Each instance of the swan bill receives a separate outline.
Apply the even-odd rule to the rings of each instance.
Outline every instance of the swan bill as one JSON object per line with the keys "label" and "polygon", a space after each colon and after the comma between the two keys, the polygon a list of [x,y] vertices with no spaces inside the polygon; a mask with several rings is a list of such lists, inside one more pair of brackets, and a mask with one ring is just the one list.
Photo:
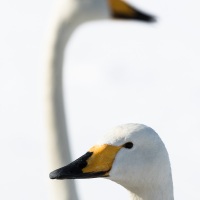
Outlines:
{"label": "swan bill", "polygon": [[123,147],[121,146],[115,146],[104,144],[106,145],[100,145],[92,147],[88,152],[73,162],[68,165],[58,169],[50,173],[50,178],[53,179],[80,179],[91,178],[104,177],[108,177],[109,175],[109,171],[111,170],[113,162],[117,153]]}
{"label": "swan bill", "polygon": [[124,19],[133,19],[142,21],[147,22],[154,22],[156,21],[155,17],[142,11],[141,11],[135,7],[132,6],[127,3],[126,1],[122,0],[108,0],[111,9],[111,13],[113,17],[113,18]]}

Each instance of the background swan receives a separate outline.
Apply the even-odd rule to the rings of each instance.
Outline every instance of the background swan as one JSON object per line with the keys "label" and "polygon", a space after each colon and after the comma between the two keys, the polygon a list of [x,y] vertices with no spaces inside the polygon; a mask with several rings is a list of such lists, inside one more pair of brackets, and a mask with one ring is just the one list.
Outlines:
{"label": "background swan", "polygon": [[[170,155],[173,174],[175,200],[190,199],[199,200],[199,179],[200,175],[199,124],[200,114],[199,99],[199,46],[199,23],[200,15],[198,11],[200,2],[195,0],[190,2],[186,0],[168,1],[163,2],[158,0],[148,1],[139,1],[130,0],[133,4],[159,17],[158,22],[148,28],[150,34],[147,34],[146,24],[140,23],[101,22],[84,25],[77,30],[69,45],[67,69],[67,83],[65,83],[68,101],[69,125],[71,137],[73,160],[87,151],[106,130],[115,125],[134,121],[151,125],[158,132],[165,143]],[[1,100],[0,109],[1,129],[0,151],[2,172],[0,181],[1,189],[1,198],[6,199],[13,199],[48,200],[46,181],[48,176],[44,143],[45,141],[43,123],[43,91],[41,87],[44,77],[41,70],[44,66],[41,62],[47,21],[49,21],[52,0],[36,1],[27,2],[21,1],[1,1],[0,14],[1,25],[0,50],[1,54],[0,81]],[[119,185],[103,179],[95,180],[77,180],[81,200],[113,198],[112,191],[116,191],[118,199],[126,198],[127,193],[125,189]],[[84,68],[82,79],[76,72],[80,70]],[[118,48],[115,41],[123,37],[122,41],[117,44],[124,48]],[[94,48],[92,44],[94,41],[98,42],[99,49]],[[95,196],[101,187],[105,192]],[[91,82],[96,89],[91,92]],[[13,171],[14,164],[14,171],[9,179],[8,174]],[[108,88],[112,98],[108,98]],[[101,59],[95,63],[96,58]],[[91,59],[87,52],[91,53]],[[149,90],[145,89],[147,84]],[[154,56],[158,57],[153,61]]]}
{"label": "background swan", "polygon": [[[47,42],[46,71],[46,99],[45,103],[47,107],[48,128],[49,128],[47,135],[49,149],[50,165],[51,169],[58,167],[71,160],[70,152],[67,134],[64,100],[63,95],[63,73],[64,51],[66,44],[74,30],[82,23],[89,20],[104,19],[110,17],[122,19],[135,19],[147,22],[155,21],[153,17],[137,10],[125,1],[117,0],[89,0],[85,1],[81,0],[63,0],[59,2],[59,6],[49,33],[50,36]],[[75,195],[74,185],[73,182],[66,181],[56,185],[53,185],[51,191],[55,191],[55,197],[52,199],[56,199],[59,193],[61,199],[67,199],[74,200],[78,198]]]}
{"label": "background swan", "polygon": [[54,171],[50,173],[50,179],[79,179],[105,177],[121,185],[131,192],[132,199],[135,200],[141,199],[142,200],[173,200],[173,187],[170,163],[167,151],[163,143],[156,132],[152,129],[144,125],[138,124],[125,124],[112,129],[105,137],[81,157],[70,164]]}

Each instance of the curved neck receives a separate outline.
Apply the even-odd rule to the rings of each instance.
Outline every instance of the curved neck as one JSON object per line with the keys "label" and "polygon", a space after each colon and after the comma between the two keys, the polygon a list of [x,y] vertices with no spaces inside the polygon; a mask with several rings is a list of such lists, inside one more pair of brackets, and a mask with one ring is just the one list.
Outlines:
{"label": "curved neck", "polygon": [[[54,17],[53,25],[48,33],[50,35],[47,39],[46,51],[45,62],[45,101],[47,124],[47,136],[48,154],[50,162],[50,171],[67,164],[67,163],[71,162],[71,155],[70,151],[68,138],[67,134],[67,130],[64,101],[63,94],[63,81],[62,77],[63,75],[63,71],[64,53],[66,45],[72,33],[79,23],[75,15],[76,6],[74,4],[72,9],[70,10],[69,1],[66,1],[66,5],[61,4],[61,12],[56,12],[59,14]],[[71,200],[78,200],[77,196],[74,183],[73,181],[64,181],[60,182],[50,182],[51,187],[52,185],[50,197],[55,200],[58,196],[62,200],[70,199]],[[66,11],[71,10],[68,12]]]}
{"label": "curved neck", "polygon": [[45,102],[47,110],[48,124],[48,134],[50,134],[49,138],[51,146],[49,150],[53,152],[50,155],[53,159],[52,165],[62,165],[67,163],[71,161],[69,151],[69,147],[67,135],[66,121],[65,117],[63,95],[63,86],[62,81],[63,71],[64,53],[66,45],[71,35],[74,30],[79,24],[76,16],[75,15],[75,6],[72,12],[68,13],[69,7],[66,9],[67,15],[64,15],[61,11],[53,22],[53,25],[49,33],[47,44],[45,62],[45,96],[46,100]]}

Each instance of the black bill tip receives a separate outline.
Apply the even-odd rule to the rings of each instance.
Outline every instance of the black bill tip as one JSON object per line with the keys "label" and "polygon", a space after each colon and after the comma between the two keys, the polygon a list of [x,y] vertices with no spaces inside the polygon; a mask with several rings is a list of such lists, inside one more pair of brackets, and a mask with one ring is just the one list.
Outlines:
{"label": "black bill tip", "polygon": [[80,177],[82,173],[82,169],[87,166],[87,159],[92,156],[92,152],[88,152],[73,162],[68,165],[53,171],[49,174],[50,179],[72,179],[79,178],[79,175]]}
{"label": "black bill tip", "polygon": [[93,172],[94,171],[88,172],[86,173],[81,170],[83,169],[87,166],[87,162],[88,158],[90,158],[93,153],[91,152],[87,152],[87,153],[76,160],[68,165],[53,171],[49,174],[50,179],[60,179],[58,180],[67,179],[80,179],[91,178],[104,177],[108,177],[107,171],[103,171]]}
{"label": "black bill tip", "polygon": [[56,179],[58,177],[56,171],[54,171],[50,173],[49,176],[50,179]]}
{"label": "black bill tip", "polygon": [[155,22],[157,21],[155,16],[145,13],[141,11],[137,10],[136,12],[131,15],[126,15],[123,13],[113,13],[113,17],[116,18],[120,19],[133,20],[131,19],[137,20],[142,22],[151,23]]}
{"label": "black bill tip", "polygon": [[60,170],[54,170],[56,171],[52,171],[49,175],[49,178],[52,179],[63,179],[62,176],[62,171]]}
{"label": "black bill tip", "polygon": [[151,22],[149,23],[153,22],[156,22],[156,17],[147,13],[145,13],[139,10],[138,9],[135,15],[135,19],[138,20],[146,22]]}

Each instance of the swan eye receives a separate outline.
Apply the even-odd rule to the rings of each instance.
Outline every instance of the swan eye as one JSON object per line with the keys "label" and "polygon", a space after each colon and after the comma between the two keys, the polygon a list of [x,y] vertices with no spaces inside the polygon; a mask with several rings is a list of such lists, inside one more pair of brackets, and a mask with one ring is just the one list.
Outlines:
{"label": "swan eye", "polygon": [[132,142],[128,142],[124,144],[123,147],[128,148],[126,149],[131,149],[133,147],[133,143]]}

